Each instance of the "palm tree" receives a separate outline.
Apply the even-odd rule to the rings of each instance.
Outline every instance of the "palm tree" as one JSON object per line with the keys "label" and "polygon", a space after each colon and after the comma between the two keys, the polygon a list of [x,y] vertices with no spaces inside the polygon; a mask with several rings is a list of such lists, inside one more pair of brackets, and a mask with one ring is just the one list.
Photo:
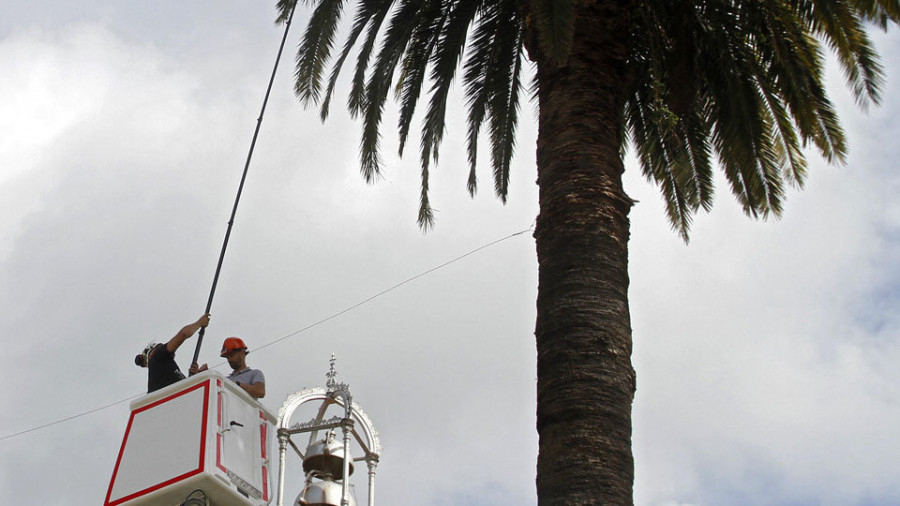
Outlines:
{"label": "palm tree", "polygon": [[[539,436],[537,494],[540,505],[632,504],[633,473],[631,410],[636,378],[631,362],[632,338],[628,301],[628,215],[633,202],[622,189],[623,154],[628,147],[636,152],[644,176],[660,188],[672,226],[686,241],[693,215],[712,208],[714,164],[723,170],[731,190],[750,217],[779,216],[787,184],[802,187],[806,176],[805,147],[812,144],[827,161],[842,162],[848,147],[823,83],[823,46],[833,51],[860,106],[879,102],[883,74],[866,28],[900,21],[900,2],[891,0],[359,0],[345,42],[327,73],[345,0],[316,0],[297,55],[295,92],[304,104],[318,104],[325,119],[340,71],[352,53],[356,59],[348,105],[351,115],[362,117],[361,170],[368,181],[380,173],[379,144],[382,113],[391,91],[399,103],[399,148],[402,155],[417,105],[427,83],[428,102],[420,132],[421,188],[418,221],[424,229],[433,225],[428,189],[430,165],[438,159],[451,83],[461,78],[468,110],[469,192],[475,193],[477,146],[483,125],[490,141],[494,191],[505,200],[520,104],[524,95],[538,104],[537,162],[540,210],[534,234],[539,265],[536,336],[538,354],[537,425]],[[279,0],[280,21],[288,21],[297,0]],[[523,81],[528,61],[534,66],[530,89]]]}

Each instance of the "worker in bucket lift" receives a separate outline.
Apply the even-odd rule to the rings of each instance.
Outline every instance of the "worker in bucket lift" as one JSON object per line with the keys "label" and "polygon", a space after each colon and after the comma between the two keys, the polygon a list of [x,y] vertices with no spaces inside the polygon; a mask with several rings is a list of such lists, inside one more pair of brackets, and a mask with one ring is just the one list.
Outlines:
{"label": "worker in bucket lift", "polygon": [[[135,355],[135,365],[148,368],[148,393],[161,389],[185,378],[174,359],[176,350],[189,338],[195,334],[200,328],[205,328],[209,323],[211,314],[205,314],[196,321],[185,326],[173,337],[167,343],[157,343],[153,342],[147,345],[141,354]],[[192,363],[189,369],[189,375],[193,375],[199,372],[207,370],[207,363],[200,366],[196,363]]]}
{"label": "worker in bucket lift", "polygon": [[228,377],[253,397],[259,399],[265,397],[265,379],[261,370],[249,368],[246,363],[246,357],[248,353],[247,347],[243,341],[237,337],[229,337],[224,341],[220,356],[226,358],[233,371]]}

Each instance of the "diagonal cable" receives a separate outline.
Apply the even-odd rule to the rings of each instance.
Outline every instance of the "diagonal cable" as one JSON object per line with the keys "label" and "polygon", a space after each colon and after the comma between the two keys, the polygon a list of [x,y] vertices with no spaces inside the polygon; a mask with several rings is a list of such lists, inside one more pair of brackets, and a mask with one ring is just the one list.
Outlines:
{"label": "diagonal cable", "polygon": [[[481,246],[457,257],[400,282],[342,310],[296,331],[256,348],[257,351],[268,347],[307,331],[345,314],[409,283],[466,258],[474,254],[512,238],[533,230],[534,225],[528,228],[514,233]],[[57,420],[6,435],[0,437],[0,442],[53,426],[60,424],[85,416],[137,398],[145,394],[141,393]],[[214,369],[226,363],[222,362],[209,368]]]}

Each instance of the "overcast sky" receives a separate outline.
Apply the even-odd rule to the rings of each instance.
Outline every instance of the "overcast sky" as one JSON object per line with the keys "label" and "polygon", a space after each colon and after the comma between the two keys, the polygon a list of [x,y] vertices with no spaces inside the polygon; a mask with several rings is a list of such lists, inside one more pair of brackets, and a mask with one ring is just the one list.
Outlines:
{"label": "overcast sky", "polygon": [[[0,392],[0,503],[76,505],[102,503],[129,415],[128,400],[145,390],[146,374],[131,359],[150,340],[165,340],[203,312],[237,187],[281,34],[272,4],[236,0],[131,2],[5,1],[0,12],[0,327],[6,368]],[[493,198],[489,165],[481,164],[481,192],[472,200],[466,194],[465,128],[457,102],[431,186],[438,227],[424,236],[416,227],[419,175],[415,144],[398,159],[394,109],[388,111],[382,143],[386,174],[374,185],[366,185],[358,173],[359,127],[342,108],[346,93],[338,94],[326,124],[293,97],[289,56],[279,71],[232,234],[200,360],[225,371],[217,352],[225,336],[240,335],[250,346],[249,364],[266,372],[268,408],[275,412],[290,393],[323,383],[332,352],[340,375],[381,433],[384,450],[376,481],[379,504],[476,505],[533,504],[536,451],[534,326],[537,268],[530,228],[537,213],[534,158],[535,123],[532,105],[524,106],[508,204]],[[898,96],[900,79],[900,35],[876,36],[888,75],[883,106],[861,113],[833,71],[831,90],[851,142],[847,166],[828,166],[813,154],[806,190],[791,190],[782,221],[747,220],[721,183],[713,213],[697,217],[689,246],[668,229],[658,192],[644,182],[629,159],[626,190],[639,202],[632,212],[631,297],[638,389],[634,407],[635,499],[640,506],[833,504],[884,505],[900,503],[900,368],[900,204]],[[500,239],[504,240],[427,274],[323,323],[312,326],[395,285]],[[175,357],[185,370],[195,345],[194,337]],[[297,494],[300,469],[289,469],[288,500]],[[289,44],[295,46],[309,13],[300,11]],[[91,412],[42,429],[30,429]]]}

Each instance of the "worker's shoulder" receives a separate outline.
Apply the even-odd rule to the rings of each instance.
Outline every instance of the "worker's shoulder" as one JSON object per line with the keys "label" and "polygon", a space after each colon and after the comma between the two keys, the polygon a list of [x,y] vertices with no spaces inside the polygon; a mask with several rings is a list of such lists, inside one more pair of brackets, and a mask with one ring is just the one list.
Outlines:
{"label": "worker's shoulder", "polygon": [[229,377],[234,380],[249,379],[248,383],[255,383],[260,381],[264,381],[264,374],[260,369],[256,369],[248,367],[240,371],[232,373]]}

